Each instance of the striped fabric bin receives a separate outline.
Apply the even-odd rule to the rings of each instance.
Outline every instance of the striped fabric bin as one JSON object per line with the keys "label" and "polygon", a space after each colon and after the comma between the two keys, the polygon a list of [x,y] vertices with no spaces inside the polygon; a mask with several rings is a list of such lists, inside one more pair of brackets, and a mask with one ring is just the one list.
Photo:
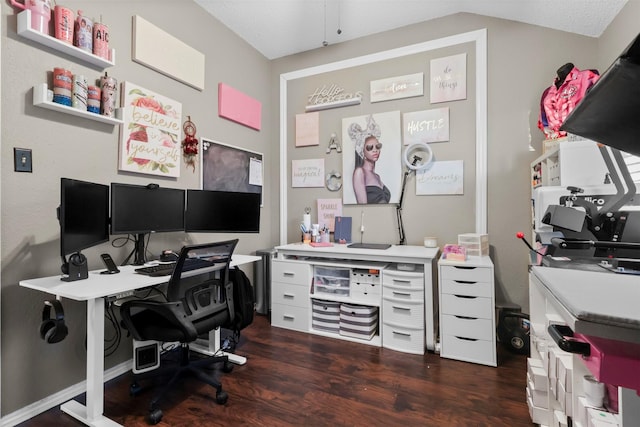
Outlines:
{"label": "striped fabric bin", "polygon": [[340,335],[358,338],[367,340],[371,340],[378,330],[378,307],[347,304],[343,303],[340,307],[340,316],[339,329]]}
{"label": "striped fabric bin", "polygon": [[336,333],[339,333],[340,329],[340,302],[334,302],[312,299],[312,328],[318,330]]}

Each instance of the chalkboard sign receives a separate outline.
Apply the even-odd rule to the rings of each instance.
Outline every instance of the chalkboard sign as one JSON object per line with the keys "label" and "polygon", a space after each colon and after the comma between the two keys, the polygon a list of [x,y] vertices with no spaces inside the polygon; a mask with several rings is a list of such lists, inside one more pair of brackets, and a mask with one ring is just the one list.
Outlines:
{"label": "chalkboard sign", "polygon": [[241,192],[262,194],[263,170],[263,154],[202,138],[202,190],[211,190]]}

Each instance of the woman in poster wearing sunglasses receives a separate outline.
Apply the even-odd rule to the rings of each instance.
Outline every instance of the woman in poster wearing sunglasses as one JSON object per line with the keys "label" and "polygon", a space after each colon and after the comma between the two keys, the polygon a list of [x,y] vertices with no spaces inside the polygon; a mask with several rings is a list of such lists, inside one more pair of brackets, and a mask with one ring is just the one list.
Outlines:
{"label": "woman in poster wearing sunglasses", "polygon": [[375,165],[381,153],[382,144],[379,140],[381,133],[380,128],[371,115],[367,117],[367,126],[363,130],[358,123],[353,123],[349,126],[348,131],[350,138],[354,141],[356,155],[352,181],[357,203],[360,204],[374,204],[378,203],[383,204],[389,203],[390,197],[390,191],[383,183],[379,175],[375,171]]}

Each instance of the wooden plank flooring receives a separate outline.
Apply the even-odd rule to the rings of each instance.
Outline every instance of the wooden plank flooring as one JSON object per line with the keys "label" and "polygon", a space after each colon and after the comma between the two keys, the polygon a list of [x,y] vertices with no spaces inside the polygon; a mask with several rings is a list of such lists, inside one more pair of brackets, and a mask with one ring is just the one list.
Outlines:
{"label": "wooden plank flooring", "polygon": [[[215,390],[191,378],[181,382],[161,406],[164,414],[159,426],[454,426],[499,426],[512,427],[532,425],[525,400],[526,356],[512,354],[498,346],[498,368],[489,367],[441,358],[437,354],[411,355],[385,349],[271,327],[267,317],[258,315],[250,326],[244,330],[235,353],[248,357],[247,365],[234,367],[233,372],[222,376],[223,387],[230,397],[224,406],[215,404]],[[129,397],[130,376],[123,375],[107,383],[105,391],[105,415],[126,426],[145,426],[149,399],[154,391]],[[21,427],[50,426],[77,426],[81,424],[55,408],[24,423]]]}

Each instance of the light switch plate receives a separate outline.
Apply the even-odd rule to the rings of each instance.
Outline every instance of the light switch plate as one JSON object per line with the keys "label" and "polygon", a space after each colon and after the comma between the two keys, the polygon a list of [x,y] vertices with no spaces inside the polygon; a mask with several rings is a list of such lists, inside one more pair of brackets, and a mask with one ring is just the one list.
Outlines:
{"label": "light switch plate", "polygon": [[17,172],[32,172],[32,149],[14,148],[14,170]]}

